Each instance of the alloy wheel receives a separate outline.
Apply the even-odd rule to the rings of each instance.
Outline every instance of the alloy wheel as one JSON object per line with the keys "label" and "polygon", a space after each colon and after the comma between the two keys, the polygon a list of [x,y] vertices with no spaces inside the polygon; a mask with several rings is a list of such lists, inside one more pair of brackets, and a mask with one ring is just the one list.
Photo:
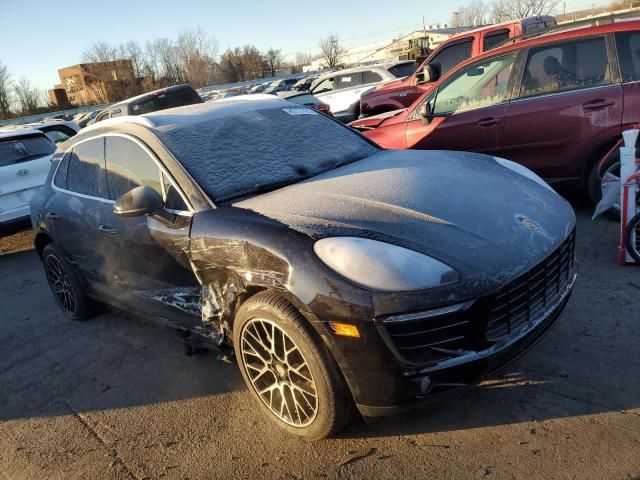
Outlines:
{"label": "alloy wheel", "polygon": [[282,421],[295,427],[304,427],[312,423],[316,417],[318,409],[318,399],[316,386],[308,365],[302,353],[292,340],[280,327],[270,320],[256,318],[248,321],[241,332],[240,345],[244,368],[252,387],[262,401],[272,413]]}
{"label": "alloy wheel", "polygon": [[45,269],[48,281],[54,294],[60,305],[65,311],[71,314],[75,314],[77,310],[77,302],[72,283],[68,275],[60,261],[54,255],[48,255],[45,261]]}

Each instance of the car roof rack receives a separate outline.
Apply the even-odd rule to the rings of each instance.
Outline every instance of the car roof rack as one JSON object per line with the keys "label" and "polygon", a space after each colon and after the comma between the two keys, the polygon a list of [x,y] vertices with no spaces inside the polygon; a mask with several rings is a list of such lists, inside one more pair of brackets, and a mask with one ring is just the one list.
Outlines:
{"label": "car roof rack", "polygon": [[542,30],[526,33],[507,39],[500,43],[494,48],[498,48],[518,42],[534,38],[543,37],[558,33],[596,26],[617,23],[621,21],[627,21],[640,20],[640,10],[636,10],[622,13],[605,15],[596,17],[592,17],[565,23]]}

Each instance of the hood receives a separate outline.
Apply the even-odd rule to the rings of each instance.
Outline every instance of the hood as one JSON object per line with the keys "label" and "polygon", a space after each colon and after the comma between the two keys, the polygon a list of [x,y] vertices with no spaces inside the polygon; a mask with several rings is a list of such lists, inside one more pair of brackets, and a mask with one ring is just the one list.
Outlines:
{"label": "hood", "polygon": [[554,191],[501,165],[489,156],[463,152],[435,151],[386,150],[360,161],[282,189],[235,203],[235,207],[248,209],[283,223],[316,239],[344,235],[367,237],[403,246],[432,256],[454,267],[465,281],[473,283],[483,282],[487,285],[508,281],[536,265],[561,244],[575,227],[575,215],[570,205]]}
{"label": "hood", "polygon": [[367,130],[374,129],[378,127],[385,121],[390,118],[394,117],[406,111],[408,109],[404,108],[390,111],[360,119],[350,122],[348,125],[359,130]]}
{"label": "hood", "polygon": [[403,85],[408,82],[412,75],[409,76],[389,81],[377,86],[369,91],[366,95],[375,95],[379,92],[392,88],[399,87]]}

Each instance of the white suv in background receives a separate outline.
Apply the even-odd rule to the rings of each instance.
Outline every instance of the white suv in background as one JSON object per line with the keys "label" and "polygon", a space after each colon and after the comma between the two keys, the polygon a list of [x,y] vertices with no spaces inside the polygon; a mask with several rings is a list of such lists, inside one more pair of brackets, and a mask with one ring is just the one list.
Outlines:
{"label": "white suv in background", "polygon": [[50,162],[57,146],[42,132],[38,130],[25,128],[0,131],[0,226],[28,219],[30,212],[30,199],[44,183],[50,168]]}
{"label": "white suv in background", "polygon": [[358,67],[322,74],[311,86],[310,93],[331,106],[331,110],[336,118],[344,122],[349,122],[359,117],[360,101],[361,95],[375,86],[410,75],[415,71],[417,64],[413,61],[401,61],[384,64]]}

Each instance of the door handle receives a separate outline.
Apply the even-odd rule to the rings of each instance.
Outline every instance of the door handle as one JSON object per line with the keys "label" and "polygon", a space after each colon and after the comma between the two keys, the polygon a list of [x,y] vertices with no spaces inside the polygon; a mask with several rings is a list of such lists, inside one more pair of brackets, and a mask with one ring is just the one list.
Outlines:
{"label": "door handle", "polygon": [[597,100],[590,102],[589,102],[582,104],[582,108],[585,110],[594,110],[601,109],[615,105],[615,101],[611,100],[607,101],[600,99],[601,100]]}
{"label": "door handle", "polygon": [[111,234],[111,235],[116,234],[117,234],[117,232],[114,228],[103,224],[98,227],[98,230],[104,233]]}
{"label": "door handle", "polygon": [[55,220],[60,218],[62,217],[58,214],[53,212],[49,212],[46,214],[46,218],[53,220]]}
{"label": "door handle", "polygon": [[29,174],[30,172],[30,170],[26,169],[21,169],[16,172],[17,177],[18,176],[24,176]]}
{"label": "door handle", "polygon": [[501,120],[500,119],[492,118],[487,118],[479,121],[477,123],[478,126],[485,127],[493,126],[499,124]]}

